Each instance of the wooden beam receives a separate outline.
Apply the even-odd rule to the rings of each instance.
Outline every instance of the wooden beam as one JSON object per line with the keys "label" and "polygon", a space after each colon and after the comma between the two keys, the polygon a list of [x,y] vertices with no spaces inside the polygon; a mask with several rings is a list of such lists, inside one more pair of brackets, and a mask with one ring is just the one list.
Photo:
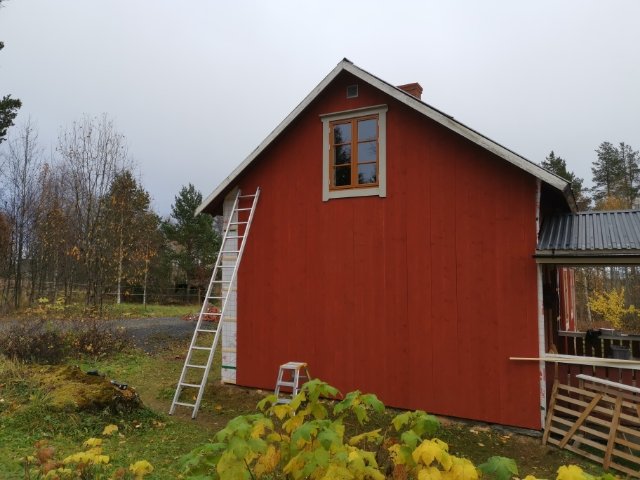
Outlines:
{"label": "wooden beam", "polygon": [[556,379],[553,384],[550,403],[547,413],[543,438],[541,443],[544,445],[546,444],[549,436],[550,430],[553,414],[555,408],[556,398],[558,387],[558,380]]}
{"label": "wooden beam", "polygon": [[602,394],[600,394],[595,397],[592,400],[575,422],[559,443],[559,448],[564,448],[567,443],[583,423],[598,403],[602,398]]}
{"label": "wooden beam", "polygon": [[610,433],[604,458],[603,466],[606,471],[610,466],[612,453],[615,443],[615,439],[617,435],[622,404],[622,399],[619,395],[616,400],[611,426]]}

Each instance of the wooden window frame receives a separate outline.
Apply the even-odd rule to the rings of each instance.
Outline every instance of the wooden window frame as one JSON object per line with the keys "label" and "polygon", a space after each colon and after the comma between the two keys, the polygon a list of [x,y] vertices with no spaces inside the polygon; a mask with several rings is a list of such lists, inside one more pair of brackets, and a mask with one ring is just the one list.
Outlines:
{"label": "wooden window frame", "polygon": [[[323,201],[335,198],[370,196],[386,197],[386,119],[387,105],[382,105],[321,115],[323,124]],[[358,184],[358,156],[357,149],[358,141],[357,122],[372,118],[377,119],[377,138],[376,183]],[[333,135],[333,125],[350,123],[352,127],[351,146],[351,181],[349,185],[341,186],[335,186],[333,182],[335,165],[335,145]],[[375,162],[365,162],[361,164],[372,164]]]}
{"label": "wooden window frame", "polygon": [[[331,121],[329,125],[330,131],[330,182],[329,189],[334,190],[357,188],[368,188],[378,186],[379,154],[379,114],[375,114],[347,119]],[[376,129],[375,138],[369,139],[362,141],[359,140],[359,122],[367,120],[376,120]],[[361,165],[369,165],[375,163],[376,171],[376,181],[362,184],[358,182],[358,167]],[[361,143],[369,143],[375,141],[376,145],[376,154],[374,161],[360,162],[358,145]],[[339,165],[335,165],[335,156],[336,146],[347,145],[351,147],[351,159],[349,164]],[[351,125],[351,141],[336,144],[334,135],[336,125]],[[342,168],[350,168],[351,172],[350,177],[350,183],[347,185],[334,185],[335,173]]]}

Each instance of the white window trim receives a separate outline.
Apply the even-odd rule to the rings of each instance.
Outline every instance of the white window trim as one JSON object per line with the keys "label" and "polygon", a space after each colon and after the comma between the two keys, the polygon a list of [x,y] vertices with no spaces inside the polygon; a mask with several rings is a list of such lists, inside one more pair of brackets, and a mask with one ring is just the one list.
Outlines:
{"label": "white window trim", "polygon": [[[388,109],[387,105],[379,105],[368,107],[320,115],[323,125],[323,173],[322,177],[323,185],[322,193],[323,201],[336,198],[342,198],[372,196],[386,197],[386,113]],[[329,174],[330,160],[330,123],[337,120],[342,120],[374,114],[378,115],[378,185],[370,188],[357,188],[334,190],[330,190],[330,178]]]}

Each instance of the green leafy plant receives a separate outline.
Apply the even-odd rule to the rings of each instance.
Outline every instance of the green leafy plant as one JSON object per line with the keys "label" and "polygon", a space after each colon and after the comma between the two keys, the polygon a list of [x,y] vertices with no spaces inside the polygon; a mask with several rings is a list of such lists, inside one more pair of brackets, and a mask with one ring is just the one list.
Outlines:
{"label": "green leafy plant", "polygon": [[[374,395],[355,391],[342,396],[338,390],[317,379],[307,383],[290,403],[278,403],[275,395],[269,395],[257,404],[259,412],[234,418],[214,437],[214,442],[203,445],[183,457],[181,464],[185,477],[190,479],[251,480],[265,478],[277,478],[327,480],[382,480],[386,478],[429,480],[508,480],[518,476],[518,468],[513,460],[503,457],[492,457],[477,467],[468,459],[451,454],[446,443],[434,437],[440,427],[437,418],[423,411],[405,412],[395,416],[385,431],[380,428],[367,429],[371,416],[385,412],[384,404]],[[558,480],[614,480],[606,476],[599,478],[589,476],[576,466],[570,466],[558,471]],[[526,480],[537,480],[530,475]]]}

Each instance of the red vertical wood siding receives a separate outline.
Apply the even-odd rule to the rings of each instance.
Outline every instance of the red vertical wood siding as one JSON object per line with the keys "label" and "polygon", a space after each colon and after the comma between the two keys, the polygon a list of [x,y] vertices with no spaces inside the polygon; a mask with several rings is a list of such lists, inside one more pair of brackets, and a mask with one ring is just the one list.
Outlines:
{"label": "red vertical wood siding", "polygon": [[[344,73],[273,143],[238,181],[244,191],[263,189],[238,279],[238,339],[237,376],[238,384],[273,389],[279,364],[292,360],[308,361],[312,375],[322,378],[345,392],[355,389],[375,393],[389,405],[536,429],[540,428],[538,365],[509,361],[509,356],[537,356],[536,266],[532,256],[536,246],[535,178],[360,81],[359,97],[346,100],[346,87],[355,80]],[[319,114],[387,103],[387,196],[322,200],[322,126]]]}

